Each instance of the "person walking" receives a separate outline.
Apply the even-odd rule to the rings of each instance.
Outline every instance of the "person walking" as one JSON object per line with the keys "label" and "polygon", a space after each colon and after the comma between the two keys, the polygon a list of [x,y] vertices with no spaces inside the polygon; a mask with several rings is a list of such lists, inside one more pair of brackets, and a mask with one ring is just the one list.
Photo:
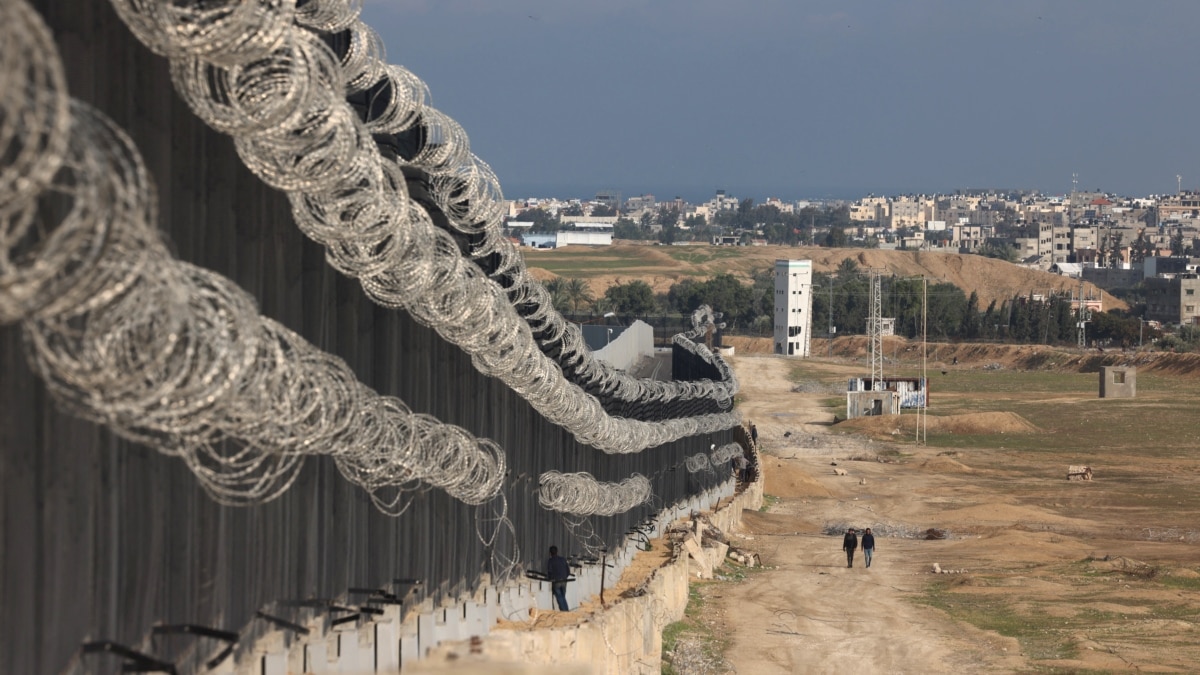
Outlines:
{"label": "person walking", "polygon": [[750,429],[752,441],[755,446],[757,446],[758,437],[758,433],[757,428],[755,424],[751,423],[750,425]]}
{"label": "person walking", "polygon": [[865,567],[869,568],[871,566],[872,558],[875,546],[875,543],[871,528],[866,528],[861,540],[861,544],[865,562]]}
{"label": "person walking", "polygon": [[847,559],[847,567],[851,568],[853,563],[854,553],[858,546],[858,540],[855,528],[849,528],[844,536],[843,545],[843,549],[846,553]]}
{"label": "person walking", "polygon": [[547,562],[547,576],[551,581],[552,596],[560,611],[570,611],[565,595],[566,585],[570,575],[570,570],[566,559],[558,555],[558,548],[552,545],[549,549],[549,558]]}

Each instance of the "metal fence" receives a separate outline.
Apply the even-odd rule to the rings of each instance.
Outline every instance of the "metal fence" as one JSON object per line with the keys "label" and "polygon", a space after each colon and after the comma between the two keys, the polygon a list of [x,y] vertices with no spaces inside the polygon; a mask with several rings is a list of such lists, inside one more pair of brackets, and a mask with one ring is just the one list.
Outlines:
{"label": "metal fence", "polygon": [[[116,672],[120,662],[104,655],[81,655],[79,646],[90,639],[145,646],[169,661],[191,648],[192,640],[146,640],[152,625],[183,622],[236,631],[254,623],[257,610],[286,611],[287,601],[342,596],[350,587],[380,587],[400,578],[424,581],[426,598],[469,592],[518,548],[518,561],[539,561],[551,543],[568,553],[581,552],[588,533],[592,543],[616,545],[631,527],[665,504],[713,486],[729,474],[674,470],[688,456],[732,441],[733,431],[691,438],[632,455],[607,455],[580,444],[498,381],[478,374],[467,355],[399,312],[381,309],[326,265],[323,251],[298,233],[285,200],[244,170],[230,142],[201,124],[171,90],[167,63],[136,45],[107,2],[67,3],[37,0],[33,3],[53,28],[67,67],[72,94],[97,106],[132,134],[157,184],[162,226],[178,257],[231,277],[258,299],[263,312],[345,360],[367,386],[407,401],[412,408],[494,440],[509,451],[511,472],[505,490],[515,534],[485,547],[477,533],[489,516],[434,490],[418,493],[404,515],[394,519],[376,511],[365,494],[342,479],[330,460],[313,460],[283,497],[259,507],[222,507],[208,498],[182,463],[56,410],[43,387],[25,364],[18,328],[0,327],[0,605],[0,673]],[[540,471],[588,471],[603,481],[617,481],[637,472],[651,477],[656,501],[621,515],[574,524],[539,506],[534,492]]]}

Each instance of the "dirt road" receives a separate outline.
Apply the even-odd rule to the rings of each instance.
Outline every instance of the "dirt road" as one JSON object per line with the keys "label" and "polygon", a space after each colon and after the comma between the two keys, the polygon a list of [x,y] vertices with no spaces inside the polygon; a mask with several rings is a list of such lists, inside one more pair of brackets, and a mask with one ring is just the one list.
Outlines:
{"label": "dirt road", "polygon": [[[940,613],[913,601],[929,580],[930,557],[945,549],[941,543],[877,535],[877,553],[871,568],[864,568],[860,551],[852,569],[847,569],[841,547],[840,526],[883,528],[883,533],[921,527],[927,510],[939,508],[935,500],[913,498],[942,478],[912,466],[846,459],[876,449],[872,443],[825,434],[832,415],[819,404],[830,392],[794,392],[779,358],[738,356],[733,363],[741,384],[741,410],[758,427],[767,477],[766,493],[782,499],[767,512],[746,514],[741,544],[759,552],[769,569],[739,583],[713,586],[709,600],[719,628],[732,643],[726,657],[736,673],[908,673],[1009,672],[1025,665],[1016,641],[949,621]],[[840,531],[826,535],[832,525]],[[835,475],[835,467],[848,475]]]}

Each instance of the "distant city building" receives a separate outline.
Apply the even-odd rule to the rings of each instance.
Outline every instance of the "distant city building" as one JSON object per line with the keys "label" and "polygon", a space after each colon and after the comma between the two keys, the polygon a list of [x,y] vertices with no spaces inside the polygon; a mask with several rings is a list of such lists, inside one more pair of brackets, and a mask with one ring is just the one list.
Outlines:
{"label": "distant city building", "polygon": [[592,216],[562,216],[560,219],[563,224],[569,224],[580,230],[585,229],[611,230],[619,219],[619,216]]}
{"label": "distant city building", "polygon": [[812,260],[775,260],[775,291],[774,340],[775,354],[806,357],[810,354],[812,311]]}
{"label": "distant city building", "polygon": [[620,191],[610,190],[604,190],[596,193],[594,201],[598,203],[613,209],[618,212],[622,206],[622,199]]}
{"label": "distant city building", "polygon": [[625,212],[634,212],[649,209],[653,209],[656,205],[656,201],[654,195],[647,194],[641,196],[631,197],[625,201]]}
{"label": "distant city building", "polygon": [[1192,325],[1200,324],[1200,278],[1195,274],[1182,274],[1172,277],[1162,277],[1146,278],[1143,283],[1147,308],[1146,319],[1171,324]]}
{"label": "distant city building", "polygon": [[1194,191],[1184,190],[1177,195],[1165,197],[1158,203],[1158,218],[1160,222],[1200,217],[1200,194]]}

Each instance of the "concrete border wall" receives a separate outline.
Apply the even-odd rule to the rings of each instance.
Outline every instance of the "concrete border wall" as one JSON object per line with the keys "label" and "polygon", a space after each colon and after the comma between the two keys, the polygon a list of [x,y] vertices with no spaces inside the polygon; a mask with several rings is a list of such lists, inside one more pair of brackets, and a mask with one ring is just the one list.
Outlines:
{"label": "concrete border wall", "polygon": [[[603,347],[593,352],[596,358],[607,362],[615,368],[628,371],[642,359],[652,357],[654,353],[654,331],[650,325],[640,320],[636,320],[629,326],[621,331],[617,337]],[[597,327],[603,330],[607,327]]]}
{"label": "concrete border wall", "polygon": [[[581,672],[609,675],[641,674],[656,675],[661,672],[662,633],[666,626],[682,618],[688,602],[689,568],[687,554],[677,550],[672,561],[655,572],[646,586],[646,593],[642,596],[621,599],[576,626],[535,631],[493,630],[483,641],[448,643],[431,652],[425,666],[435,670],[440,663],[462,665],[462,659],[473,659],[478,662],[503,662],[523,664],[520,672],[535,671],[542,665],[579,667]],[[706,513],[712,524],[726,532],[741,529],[743,510],[758,510],[763,505],[763,482],[760,477],[731,498],[722,499],[713,510]]]}
{"label": "concrete border wall", "polygon": [[[527,666],[577,664],[585,672],[625,673],[658,671],[662,628],[681,617],[688,600],[688,567],[686,554],[678,554],[672,562],[654,573],[644,596],[616,601],[605,611],[588,616],[579,626],[535,631],[495,630],[498,621],[523,621],[536,611],[553,611],[549,583],[524,578],[507,583],[500,590],[486,583],[471,596],[435,601],[427,598],[414,606],[391,605],[382,614],[335,624],[330,613],[314,614],[297,625],[308,633],[284,628],[269,631],[211,672],[215,675],[265,675],[359,673],[389,673],[450,664],[469,657],[480,661],[517,663],[522,673]],[[761,481],[735,496],[733,481],[728,481],[660,511],[650,538],[660,537],[671,524],[696,512],[712,512],[711,520],[724,529],[739,524],[741,508],[762,503]],[[573,608],[600,593],[601,566],[589,565],[576,572],[576,581],[568,585],[568,602]],[[604,587],[613,588],[638,551],[636,539],[627,538],[623,547],[611,554]],[[349,607],[356,603],[345,596],[338,602]]]}

